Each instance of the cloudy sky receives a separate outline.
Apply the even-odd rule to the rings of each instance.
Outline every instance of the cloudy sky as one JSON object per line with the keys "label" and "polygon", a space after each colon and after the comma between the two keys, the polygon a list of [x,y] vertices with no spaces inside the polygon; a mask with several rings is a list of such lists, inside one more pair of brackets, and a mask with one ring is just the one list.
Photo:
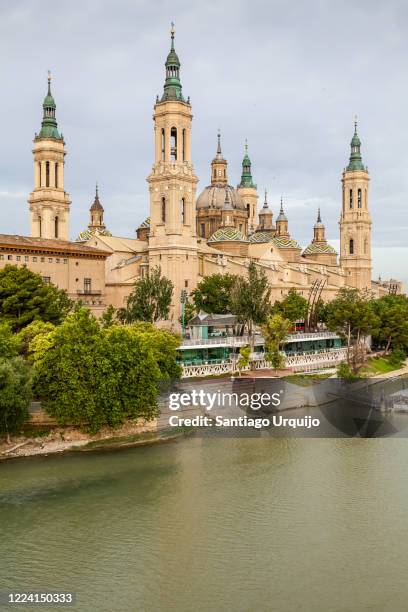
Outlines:
{"label": "cloudy sky", "polygon": [[132,236],[136,227],[148,214],[148,192],[145,180],[153,160],[152,110],[156,94],[161,93],[164,80],[164,63],[169,47],[169,27],[172,20],[176,23],[176,48],[182,64],[181,73],[184,94],[191,97],[194,113],[192,154],[201,190],[209,181],[209,164],[215,152],[217,128],[221,128],[223,152],[229,163],[229,178],[232,185],[239,181],[244,139],[248,139],[254,174],[260,194],[266,187],[275,214],[282,194],[292,236],[305,246],[309,240],[319,204],[329,239],[336,245],[341,200],[340,181],[342,169],[347,164],[354,115],[358,115],[363,158],[370,171],[373,226],[374,274],[408,279],[408,148],[407,111],[408,4],[402,0],[319,1],[295,0],[223,0],[200,2],[189,0],[73,0],[64,3],[39,0],[0,1],[0,41],[2,94],[0,98],[0,233],[28,233],[28,207],[26,199],[33,186],[32,139],[40,127],[48,68],[53,73],[53,92],[57,106],[57,118],[67,146],[65,185],[72,198],[71,233],[73,238],[88,224],[88,213],[97,180],[108,226],[114,234]]}

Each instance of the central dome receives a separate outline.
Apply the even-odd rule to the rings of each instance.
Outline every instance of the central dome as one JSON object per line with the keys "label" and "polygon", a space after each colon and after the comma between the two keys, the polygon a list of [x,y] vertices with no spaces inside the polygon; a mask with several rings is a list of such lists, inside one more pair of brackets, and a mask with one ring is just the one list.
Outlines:
{"label": "central dome", "polygon": [[246,210],[246,206],[236,189],[229,185],[220,183],[221,184],[213,184],[206,187],[197,198],[196,205],[196,209],[207,209],[212,208],[221,209],[224,207],[224,203],[226,199],[226,193],[228,190],[229,199],[233,209]]}

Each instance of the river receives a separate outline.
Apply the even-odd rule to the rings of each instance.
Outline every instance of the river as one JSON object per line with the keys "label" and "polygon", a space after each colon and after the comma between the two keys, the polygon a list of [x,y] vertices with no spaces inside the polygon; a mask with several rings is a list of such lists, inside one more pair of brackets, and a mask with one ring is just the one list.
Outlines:
{"label": "river", "polygon": [[86,612],[165,611],[280,611],[406,611],[408,594],[407,516],[408,500],[408,440],[400,439],[221,438],[208,436],[187,438],[175,443],[111,452],[84,453],[10,461],[0,465],[1,566],[0,590],[72,590],[78,595],[74,609]]}

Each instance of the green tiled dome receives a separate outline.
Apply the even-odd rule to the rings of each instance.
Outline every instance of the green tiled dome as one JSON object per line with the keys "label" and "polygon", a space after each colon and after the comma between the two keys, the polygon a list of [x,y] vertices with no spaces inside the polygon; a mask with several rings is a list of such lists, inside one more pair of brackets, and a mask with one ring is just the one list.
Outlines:
{"label": "green tiled dome", "polygon": [[301,248],[297,242],[296,240],[284,237],[276,237],[272,239],[272,241],[278,248],[295,248],[299,249]]}
{"label": "green tiled dome", "polygon": [[260,231],[252,234],[249,239],[250,243],[267,243],[272,241],[274,234],[274,232],[270,231]]}
{"label": "green tiled dome", "polygon": [[248,242],[244,235],[238,229],[231,227],[227,227],[223,228],[220,228],[214,232],[208,240],[208,244],[212,243],[224,241],[244,242]]}
{"label": "green tiled dome", "polygon": [[88,229],[81,232],[78,236],[76,240],[76,242],[83,242],[89,239],[93,236],[107,236],[109,237],[113,235],[106,229],[104,230],[99,230],[91,231],[88,227]]}
{"label": "green tiled dome", "polygon": [[304,250],[303,255],[319,254],[326,253],[338,254],[337,253],[336,251],[331,245],[327,244],[318,244],[312,243],[308,245],[308,247]]}

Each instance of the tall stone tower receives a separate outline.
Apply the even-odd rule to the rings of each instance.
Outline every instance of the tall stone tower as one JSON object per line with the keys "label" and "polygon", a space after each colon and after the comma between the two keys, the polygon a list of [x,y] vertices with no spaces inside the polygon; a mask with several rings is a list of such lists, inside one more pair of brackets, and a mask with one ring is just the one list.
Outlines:
{"label": "tall stone tower", "polygon": [[251,171],[251,161],[248,154],[248,146],[246,141],[245,144],[245,153],[242,164],[242,168],[241,181],[237,188],[238,192],[241,196],[246,206],[248,213],[248,233],[253,233],[258,225],[258,216],[257,209],[258,201],[257,186],[254,184]]}
{"label": "tall stone tower", "polygon": [[51,93],[51,77],[48,73],[48,91],[43,103],[43,118],[40,133],[35,135],[33,152],[34,158],[34,189],[28,199],[30,214],[30,236],[37,237],[69,240],[69,217],[70,203],[69,194],[64,191],[64,170],[65,144],[63,136],[59,135],[55,113],[56,107],[54,99]]}
{"label": "tall stone tower", "polygon": [[155,160],[151,173],[147,179],[149,185],[150,199],[149,267],[160,266],[163,275],[173,282],[174,287],[170,319],[177,324],[181,309],[180,297],[182,289],[190,293],[196,286],[198,274],[198,263],[195,206],[195,197],[197,180],[191,160],[190,146],[192,115],[191,103],[183,97],[180,79],[180,62],[174,47],[174,27],[172,23],[171,36],[171,48],[166,61],[166,78],[162,97],[157,99],[154,107],[155,151]]}
{"label": "tall stone tower", "polygon": [[342,211],[340,221],[340,263],[346,274],[346,285],[363,290],[371,288],[372,265],[371,254],[371,219],[368,202],[369,175],[367,168],[363,165],[360,148],[361,144],[357,131],[357,122],[355,122],[355,130],[351,142],[351,153],[349,163],[342,176]]}

